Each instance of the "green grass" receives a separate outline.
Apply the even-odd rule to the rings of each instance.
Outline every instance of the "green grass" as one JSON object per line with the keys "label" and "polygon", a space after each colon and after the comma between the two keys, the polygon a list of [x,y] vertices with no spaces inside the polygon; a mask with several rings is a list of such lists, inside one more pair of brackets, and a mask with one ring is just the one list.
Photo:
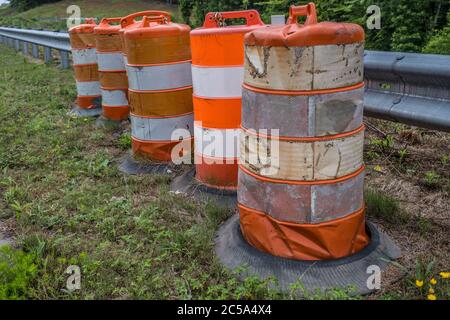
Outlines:
{"label": "green grass", "polygon": [[408,217],[400,208],[399,202],[395,199],[381,192],[371,189],[367,189],[365,192],[365,198],[367,209],[367,215],[378,218],[390,223],[399,223],[406,222]]}
{"label": "green grass", "polygon": [[66,29],[66,25],[65,21],[53,21],[48,18],[66,18],[70,16],[67,13],[67,8],[71,5],[78,5],[81,10],[81,17],[85,18],[94,17],[100,19],[104,17],[122,17],[132,13],[147,10],[161,10],[170,12],[174,17],[175,21],[180,17],[177,5],[167,5],[165,1],[149,0],[62,0],[62,1],[42,5],[24,12],[16,12],[10,8],[0,9],[0,25],[12,25],[27,28],[36,28],[55,29],[62,30]]}
{"label": "green grass", "polygon": [[[242,283],[218,264],[213,251],[213,239],[219,224],[233,213],[208,205],[198,205],[169,192],[170,178],[159,176],[146,176],[130,177],[117,172],[117,161],[126,151],[129,141],[126,135],[119,139],[113,138],[113,128],[97,129],[94,119],[76,119],[65,116],[76,95],[72,72],[41,64],[33,64],[6,47],[0,48],[0,202],[15,216],[17,223],[17,245],[27,255],[33,255],[33,274],[25,276],[28,261],[22,269],[19,254],[19,267],[9,270],[19,279],[25,279],[17,298],[46,299],[205,299],[228,299],[232,298],[261,299],[284,297],[277,291],[270,288],[271,280],[263,281],[251,277]],[[71,293],[64,290],[68,276],[64,271],[71,265],[80,265],[82,273],[82,290]],[[5,281],[7,286],[14,286],[14,276]],[[0,264],[7,262],[0,257]]]}
{"label": "green grass", "polygon": [[[169,192],[170,177],[161,176],[126,176],[117,171],[117,161],[130,147],[130,134],[115,132],[113,128],[96,128],[94,119],[76,119],[65,115],[76,96],[73,72],[42,64],[35,64],[8,48],[0,46],[0,197],[1,219],[14,216],[16,221],[17,249],[0,255],[0,296],[9,299],[215,299],[297,299],[302,292],[301,283],[294,285],[290,293],[282,294],[277,290],[277,284],[273,279],[261,280],[252,276],[243,282],[236,280],[240,270],[230,272],[222,268],[214,255],[213,240],[219,225],[233,213],[210,205],[197,205],[188,199],[181,198]],[[368,214],[393,223],[401,223],[405,217],[395,199],[374,191],[367,191],[366,196]],[[80,265],[82,274],[81,291],[71,292],[64,290],[68,276],[65,272],[70,265]],[[314,292],[306,294],[307,299],[350,299],[347,290],[332,290],[326,293]],[[382,298],[403,297],[419,297],[415,287],[406,286],[399,291],[386,292]],[[417,231],[428,234],[437,228],[426,219],[417,220]]]}

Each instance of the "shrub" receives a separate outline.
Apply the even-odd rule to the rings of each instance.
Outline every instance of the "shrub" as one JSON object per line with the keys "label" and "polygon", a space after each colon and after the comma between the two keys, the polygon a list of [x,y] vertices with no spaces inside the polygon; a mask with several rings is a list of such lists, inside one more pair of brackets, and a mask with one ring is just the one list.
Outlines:
{"label": "shrub", "polygon": [[25,299],[27,296],[27,289],[30,283],[35,277],[37,273],[37,266],[35,263],[35,258],[34,254],[27,254],[20,250],[15,250],[8,246],[4,246],[0,248],[0,300],[12,300]]}

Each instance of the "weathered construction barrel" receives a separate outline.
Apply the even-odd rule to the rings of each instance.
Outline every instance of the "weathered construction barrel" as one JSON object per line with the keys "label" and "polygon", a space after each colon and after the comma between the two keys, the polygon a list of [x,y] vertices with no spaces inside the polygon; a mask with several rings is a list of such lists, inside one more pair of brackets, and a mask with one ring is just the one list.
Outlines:
{"label": "weathered construction barrel", "polygon": [[169,13],[162,11],[149,10],[147,11],[137,12],[122,18],[120,23],[121,27],[120,32],[119,30],[119,35],[122,41],[123,49],[123,55],[125,67],[128,64],[127,53],[125,46],[125,40],[124,35],[125,31],[130,30],[139,26],[143,17],[148,17],[146,18],[156,22],[159,21],[169,14]]}
{"label": "weathered construction barrel", "polygon": [[101,98],[101,94],[98,70],[95,36],[94,35],[94,29],[97,25],[93,19],[86,19],[85,23],[74,27],[69,30],[70,40],[72,49],[73,63],[75,74],[77,89],[77,106],[81,109],[92,109],[101,108],[100,102]]}
{"label": "weathered construction barrel", "polygon": [[[367,246],[369,238],[366,232],[363,193],[364,172],[363,155],[364,128],[363,123],[363,74],[364,30],[356,24],[326,22],[318,23],[314,3],[306,6],[292,6],[287,25],[256,29],[246,35],[242,125],[241,154],[238,197],[241,229],[244,237],[255,248],[275,256],[300,260],[325,260],[343,258],[358,252]],[[301,26],[297,21],[299,16],[306,16],[306,22]]]}
{"label": "weathered construction barrel", "polygon": [[190,27],[182,24],[172,23],[170,14],[163,12],[157,12],[162,17],[146,16],[132,28],[126,28],[123,34],[125,50],[127,57],[127,71],[129,83],[129,101],[131,110],[130,115],[132,130],[132,148],[134,157],[160,162],[170,162],[172,150],[179,142],[178,137],[173,138],[173,133],[180,128],[186,130],[191,141],[193,133],[193,116],[191,62],[190,41],[189,37]]}
{"label": "weathered construction barrel", "polygon": [[116,121],[127,119],[129,115],[128,94],[128,81],[123,56],[122,41],[119,34],[121,27],[120,22],[122,18],[104,18],[98,26],[94,30],[96,41],[97,54],[99,74],[102,96],[102,101],[103,115],[105,119]]}
{"label": "weathered construction barrel", "polygon": [[[248,32],[264,26],[257,10],[244,11],[207,13],[203,27],[191,31],[194,118],[196,179],[201,183],[211,188],[237,190],[239,137],[241,121],[241,114],[244,55],[244,35]],[[239,25],[225,26],[224,22],[231,19],[245,19],[246,25]]]}

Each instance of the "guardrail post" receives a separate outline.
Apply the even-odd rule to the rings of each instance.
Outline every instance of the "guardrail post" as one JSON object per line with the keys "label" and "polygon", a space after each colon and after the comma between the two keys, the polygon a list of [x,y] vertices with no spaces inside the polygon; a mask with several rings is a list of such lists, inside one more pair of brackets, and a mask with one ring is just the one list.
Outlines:
{"label": "guardrail post", "polygon": [[37,59],[39,58],[39,49],[37,45],[36,44],[32,44],[32,56]]}
{"label": "guardrail post", "polygon": [[22,51],[24,55],[29,55],[29,43],[27,42],[23,42],[23,46]]}
{"label": "guardrail post", "polygon": [[52,51],[50,47],[44,47],[44,60],[46,64],[51,63],[52,59]]}
{"label": "guardrail post", "polygon": [[16,51],[20,51],[20,42],[19,40],[15,40],[14,43],[14,47]]}
{"label": "guardrail post", "polygon": [[68,69],[70,66],[69,57],[69,53],[65,51],[60,51],[61,65],[63,69]]}

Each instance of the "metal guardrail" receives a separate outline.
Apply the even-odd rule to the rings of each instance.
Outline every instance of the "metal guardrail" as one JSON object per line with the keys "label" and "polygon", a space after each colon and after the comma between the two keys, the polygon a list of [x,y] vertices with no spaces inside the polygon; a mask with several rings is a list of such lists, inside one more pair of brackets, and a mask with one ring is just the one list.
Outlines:
{"label": "metal guardrail", "polygon": [[[365,56],[365,79],[366,83],[365,106],[365,115],[372,117],[399,122],[411,125],[450,132],[450,56],[409,53],[366,51]],[[36,59],[39,55],[38,46],[44,46],[44,58],[48,63],[52,58],[51,50],[59,50],[63,69],[70,66],[69,58],[70,46],[69,33],[0,27],[0,42],[11,46],[28,54],[29,43],[32,45],[32,54]]]}
{"label": "metal guardrail", "polygon": [[365,115],[369,116],[403,123],[411,125],[450,132],[450,56],[446,55],[367,51],[365,55],[365,76],[366,82],[365,105]]}
{"label": "metal guardrail", "polygon": [[45,31],[13,28],[0,27],[0,42],[15,48],[18,51],[22,51],[26,56],[30,53],[29,49],[31,43],[31,53],[34,58],[39,58],[39,46],[44,47],[44,59],[47,63],[51,61],[53,57],[52,54],[52,50],[58,50],[61,61],[61,66],[64,68],[70,68],[70,61],[69,54],[71,50],[70,43],[69,34],[64,32]]}

